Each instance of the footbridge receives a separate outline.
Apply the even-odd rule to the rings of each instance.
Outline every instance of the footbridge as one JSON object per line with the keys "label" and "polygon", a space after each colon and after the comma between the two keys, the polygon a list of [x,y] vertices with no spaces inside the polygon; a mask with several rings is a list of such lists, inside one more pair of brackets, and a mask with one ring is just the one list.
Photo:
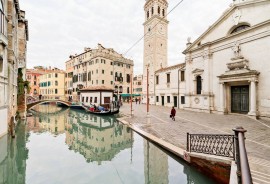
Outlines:
{"label": "footbridge", "polygon": [[68,107],[72,106],[71,105],[71,102],[59,99],[40,99],[42,100],[38,100],[33,102],[28,102],[27,105],[27,110],[28,110],[36,106],[37,105],[47,103],[54,102],[63,104],[67,106]]}

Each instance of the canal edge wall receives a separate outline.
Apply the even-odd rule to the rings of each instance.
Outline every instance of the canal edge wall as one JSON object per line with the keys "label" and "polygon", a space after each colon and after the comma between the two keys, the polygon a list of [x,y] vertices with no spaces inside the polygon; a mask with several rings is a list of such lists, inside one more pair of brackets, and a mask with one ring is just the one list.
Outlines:
{"label": "canal edge wall", "polygon": [[130,123],[125,120],[126,117],[122,118],[117,118],[118,121],[132,129],[132,130],[155,143],[171,153],[179,157],[190,164],[190,165],[194,167],[200,172],[207,176],[212,178],[222,184],[226,184],[228,183],[232,184],[237,183],[237,177],[234,177],[233,171],[235,167],[233,166],[235,165],[233,159],[220,157],[216,156],[197,153],[190,153],[185,150],[170,143],[166,142],[166,141],[151,134]]}

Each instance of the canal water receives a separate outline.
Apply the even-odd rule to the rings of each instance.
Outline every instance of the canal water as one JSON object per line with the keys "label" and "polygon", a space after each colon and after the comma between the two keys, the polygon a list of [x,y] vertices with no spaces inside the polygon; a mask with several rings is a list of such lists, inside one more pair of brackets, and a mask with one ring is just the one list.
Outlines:
{"label": "canal water", "polygon": [[34,109],[32,117],[28,117],[27,122],[20,122],[16,129],[16,139],[11,139],[7,136],[0,139],[0,184],[59,184],[87,183],[96,184],[159,184],[171,184],[175,183],[184,184],[188,183],[197,184],[210,184],[214,182],[187,165],[185,162],[176,159],[150,142],[117,121],[114,116],[106,117],[101,117],[85,113],[84,111],[74,110],[59,107],[51,105],[39,105]]}

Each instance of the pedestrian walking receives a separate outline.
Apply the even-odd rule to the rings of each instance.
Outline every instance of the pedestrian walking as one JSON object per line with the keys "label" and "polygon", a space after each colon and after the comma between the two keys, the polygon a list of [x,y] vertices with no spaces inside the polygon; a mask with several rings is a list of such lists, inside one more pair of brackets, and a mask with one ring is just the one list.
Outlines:
{"label": "pedestrian walking", "polygon": [[136,97],[135,99],[136,105],[138,101],[138,100]]}
{"label": "pedestrian walking", "polygon": [[171,117],[174,122],[175,120],[176,111],[174,107],[174,105],[171,110],[171,114],[170,117]]}

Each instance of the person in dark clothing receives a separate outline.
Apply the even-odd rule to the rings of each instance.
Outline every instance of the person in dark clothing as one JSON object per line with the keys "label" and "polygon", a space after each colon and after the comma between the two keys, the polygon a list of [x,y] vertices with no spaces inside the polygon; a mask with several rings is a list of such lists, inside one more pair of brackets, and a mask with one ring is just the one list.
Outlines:
{"label": "person in dark clothing", "polygon": [[172,107],[171,112],[171,116],[172,120],[176,121],[175,120],[176,111],[174,107]]}
{"label": "person in dark clothing", "polygon": [[136,97],[135,99],[136,105],[138,101],[138,100]]}

